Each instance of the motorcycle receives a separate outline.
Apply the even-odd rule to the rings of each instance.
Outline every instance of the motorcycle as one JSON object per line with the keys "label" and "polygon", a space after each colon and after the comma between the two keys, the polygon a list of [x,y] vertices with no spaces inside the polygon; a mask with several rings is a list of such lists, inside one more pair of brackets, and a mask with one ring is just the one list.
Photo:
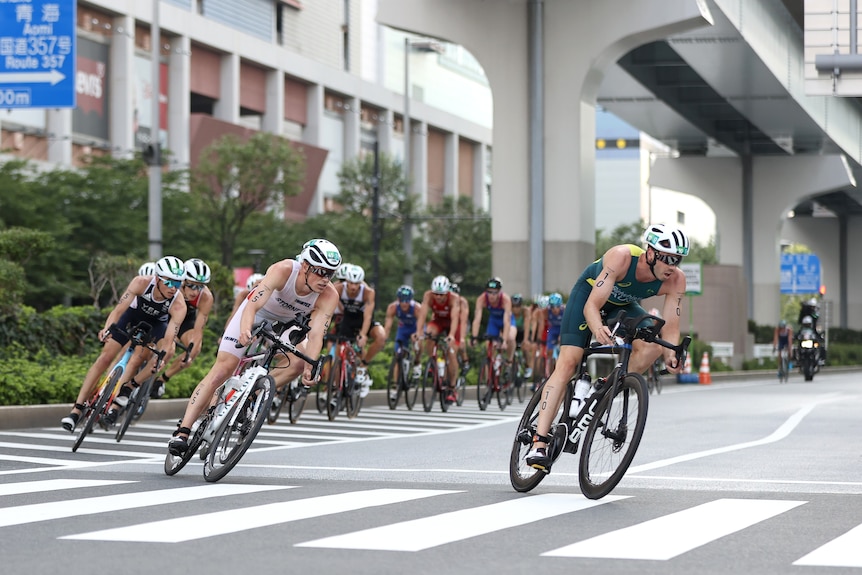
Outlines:
{"label": "motorcycle", "polygon": [[815,374],[820,371],[821,341],[819,335],[812,329],[803,329],[800,333],[797,339],[796,354],[796,361],[803,376],[805,381],[809,381],[813,380]]}

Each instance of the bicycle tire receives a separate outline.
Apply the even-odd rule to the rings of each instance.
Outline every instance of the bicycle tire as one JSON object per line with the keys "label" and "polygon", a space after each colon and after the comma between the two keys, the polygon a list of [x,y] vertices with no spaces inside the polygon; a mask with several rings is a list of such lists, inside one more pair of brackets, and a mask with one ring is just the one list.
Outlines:
{"label": "bicycle tire", "polygon": [[275,382],[272,376],[264,375],[257,379],[246,397],[232,408],[240,410],[238,418],[231,424],[231,416],[224,419],[215,434],[202,471],[207,482],[217,482],[233,469],[248,449],[265,421],[275,392]]}
{"label": "bicycle tire", "polygon": [[288,397],[292,398],[289,403],[289,420],[291,424],[296,424],[303,411],[307,401],[308,391],[299,380],[298,384],[301,388],[297,388],[294,394],[288,394]]}
{"label": "bicycle tire", "polygon": [[316,386],[316,406],[318,413],[322,414],[326,412],[326,397],[333,359],[331,355],[328,355],[324,357],[319,377]]}
{"label": "bicycle tire", "polygon": [[402,367],[402,382],[404,389],[405,404],[408,410],[413,410],[415,404],[418,396],[419,388],[419,382],[414,378],[412,368],[412,357],[404,360]]}
{"label": "bicycle tire", "polygon": [[[607,495],[620,482],[634,457],[642,437],[647,417],[649,397],[644,379],[640,374],[629,372],[622,377],[615,389],[611,388],[599,402],[594,416],[582,438],[579,468],[579,482],[582,493],[589,499],[599,499]],[[634,422],[633,427],[623,421]],[[608,433],[613,433],[616,437],[609,437]]]}
{"label": "bicycle tire", "polygon": [[129,400],[126,406],[121,412],[122,420],[115,435],[115,439],[118,443],[121,441],[134,418],[135,414],[138,410],[140,405],[139,399],[141,396],[142,386],[140,386],[133,390],[129,397]]}
{"label": "bicycle tire", "polygon": [[498,376],[497,387],[495,392],[499,409],[503,412],[511,402],[511,384],[508,380],[507,370],[504,365],[503,365]]}
{"label": "bicycle tire", "polygon": [[486,357],[482,362],[478,373],[477,384],[477,398],[479,407],[481,411],[485,411],[490,401],[493,390],[493,385],[490,380],[490,370],[491,366],[489,361]]}
{"label": "bicycle tire", "polygon": [[[528,492],[535,488],[548,474],[543,471],[534,468],[526,464],[526,456],[532,446],[532,439],[535,434],[541,401],[541,385],[532,395],[519,422],[510,454],[509,469],[509,476],[512,487],[519,492]],[[553,422],[556,423],[562,415],[562,406]]]}
{"label": "bicycle tire", "polygon": [[288,395],[291,383],[289,381],[287,384],[283,385],[281,389],[277,390],[274,396],[273,401],[267,415],[266,422],[270,425],[275,424],[283,407],[288,400]]}
{"label": "bicycle tire", "polygon": [[189,437],[187,450],[181,456],[174,456],[169,452],[167,453],[164,466],[165,474],[169,476],[175,475],[178,472],[189,462],[198,450],[202,442],[203,436],[212,418],[214,408],[210,407],[200,419],[198,425]]}
{"label": "bicycle tire", "polygon": [[437,392],[439,395],[439,401],[442,413],[448,412],[451,403],[447,401],[448,394],[449,388],[448,384],[448,380],[445,381],[441,379],[439,382],[439,386]]}
{"label": "bicycle tire", "polygon": [[329,380],[327,384],[326,406],[326,413],[329,421],[334,421],[341,408],[341,383],[342,362],[340,358],[334,360],[331,367]]}
{"label": "bicycle tire", "polygon": [[465,396],[465,392],[466,380],[464,375],[459,375],[456,379],[456,385],[455,389],[456,403],[457,406],[462,406],[464,401]]}
{"label": "bicycle tire", "polygon": [[662,378],[661,374],[657,372],[656,374],[655,383],[656,394],[661,394],[662,388]]}
{"label": "bicycle tire", "polygon": [[425,412],[430,412],[433,407],[436,393],[436,373],[437,369],[436,364],[436,360],[432,358],[427,362],[425,371],[423,372],[422,381],[422,393],[423,407]]}
{"label": "bicycle tire", "polygon": [[109,398],[113,396],[113,391],[121,378],[124,370],[121,366],[115,366],[98,396],[95,401],[89,409],[82,413],[82,415],[87,414],[86,420],[73,445],[72,452],[76,452],[87,435],[91,433],[96,423],[104,410]]}
{"label": "bicycle tire", "polygon": [[387,377],[387,402],[390,410],[395,410],[402,393],[402,378],[400,372],[398,378],[395,377],[396,368],[401,359],[396,355],[391,361]]}
{"label": "bicycle tire", "polygon": [[[360,411],[363,400],[360,396],[361,387],[355,380],[355,376],[352,376],[346,388],[346,410],[348,419],[354,419]],[[356,370],[351,370],[354,375]]]}
{"label": "bicycle tire", "polygon": [[140,397],[139,407],[133,415],[133,420],[136,421],[140,419],[148,406],[153,384],[157,374],[153,374],[146,379],[144,383],[140,385],[143,394]]}

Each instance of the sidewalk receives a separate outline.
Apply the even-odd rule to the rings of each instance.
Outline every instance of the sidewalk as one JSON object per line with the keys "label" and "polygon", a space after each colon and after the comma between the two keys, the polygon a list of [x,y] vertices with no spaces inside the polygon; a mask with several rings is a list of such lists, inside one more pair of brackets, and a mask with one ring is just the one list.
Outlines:
{"label": "sidewalk", "polygon": [[[0,430],[22,429],[36,427],[55,427],[60,430],[60,419],[69,413],[72,404],[53,404],[51,405],[16,406],[0,406]],[[179,419],[183,415],[188,399],[163,399],[151,401],[142,419],[147,420]],[[753,370],[749,371],[715,372],[711,373],[713,383],[776,378],[775,370]],[[363,406],[378,406],[387,405],[386,390],[374,389],[363,401]],[[822,367],[820,373],[850,373],[862,371],[862,366]],[[662,378],[663,386],[695,386],[701,384],[677,384],[675,376],[667,375]],[[465,388],[466,401],[476,401],[475,386]],[[305,409],[314,409],[314,395],[312,391]],[[800,382],[802,376],[794,372]]]}

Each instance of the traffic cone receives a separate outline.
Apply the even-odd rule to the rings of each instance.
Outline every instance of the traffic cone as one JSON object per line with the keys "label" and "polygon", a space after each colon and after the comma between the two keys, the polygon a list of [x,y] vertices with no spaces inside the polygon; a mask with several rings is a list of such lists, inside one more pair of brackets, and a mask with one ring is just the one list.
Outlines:
{"label": "traffic cone", "polygon": [[699,373],[699,384],[711,384],[711,378],[708,352],[705,351],[703,354],[700,368]]}
{"label": "traffic cone", "polygon": [[691,354],[686,354],[686,357],[684,365],[683,373],[687,374],[691,374],[692,372],[691,358]]}

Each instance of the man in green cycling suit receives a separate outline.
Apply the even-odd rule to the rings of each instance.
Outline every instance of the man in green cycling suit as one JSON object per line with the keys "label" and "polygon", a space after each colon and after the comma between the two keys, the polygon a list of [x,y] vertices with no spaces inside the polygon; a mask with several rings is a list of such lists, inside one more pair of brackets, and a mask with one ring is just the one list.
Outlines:
{"label": "man in green cycling suit", "polygon": [[[552,462],[547,452],[551,424],[560,406],[566,386],[580,366],[585,348],[589,345],[592,335],[601,344],[608,345],[613,343],[612,329],[603,323],[602,312],[612,317],[624,309],[628,317],[645,314],[639,303],[642,298],[658,295],[666,295],[662,314],[666,321],[662,331],[665,340],[677,344],[680,336],[679,321],[681,314],[681,305],[686,289],[685,275],[678,267],[689,250],[689,240],[681,230],[662,224],[648,226],[644,235],[645,249],[629,244],[618,245],[611,248],[599,259],[588,266],[573,286],[562,321],[559,356],[554,370],[542,389],[542,398],[533,445],[526,458],[526,464],[548,473]],[[679,373],[684,366],[678,365],[673,351],[638,340],[634,344],[634,349],[629,366],[631,372],[643,373],[664,350],[665,362],[668,372]]]}

